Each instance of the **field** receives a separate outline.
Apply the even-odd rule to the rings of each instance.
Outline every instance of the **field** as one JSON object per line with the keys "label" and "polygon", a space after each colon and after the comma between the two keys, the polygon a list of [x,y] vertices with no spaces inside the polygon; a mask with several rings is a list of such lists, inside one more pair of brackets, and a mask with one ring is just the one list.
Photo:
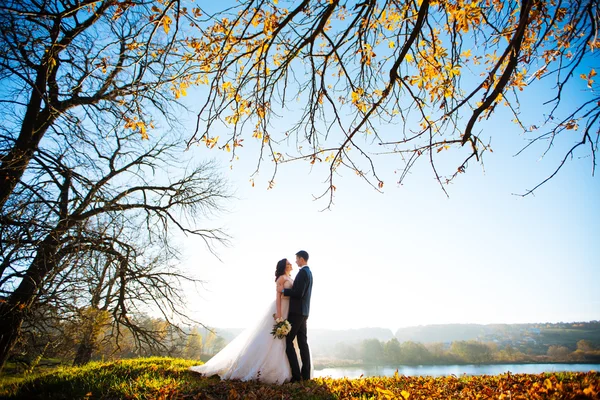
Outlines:
{"label": "field", "polygon": [[565,373],[532,375],[520,374],[516,375],[508,374],[493,376],[408,377],[397,375],[389,378],[329,379],[318,378],[306,383],[287,384],[282,386],[262,384],[257,382],[221,381],[217,378],[202,378],[186,369],[197,361],[168,358],[144,358],[138,359],[91,363],[83,367],[72,368],[60,367],[37,376],[24,377],[4,376],[0,382],[0,399],[206,399],[420,399],[440,398],[449,399],[600,399],[600,373]]}

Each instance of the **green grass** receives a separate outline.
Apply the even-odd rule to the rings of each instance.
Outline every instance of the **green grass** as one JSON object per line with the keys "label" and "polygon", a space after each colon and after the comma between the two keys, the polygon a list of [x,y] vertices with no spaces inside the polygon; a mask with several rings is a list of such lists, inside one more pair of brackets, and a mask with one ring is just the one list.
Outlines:
{"label": "green grass", "polygon": [[198,389],[206,382],[198,379],[186,369],[198,363],[197,361],[157,357],[153,358],[122,360],[114,362],[93,362],[81,367],[59,367],[49,372],[21,378],[11,377],[3,379],[0,383],[0,398],[15,399],[88,399],[144,399],[167,398],[171,394],[178,392],[185,386],[188,390]]}
{"label": "green grass", "polygon": [[94,362],[82,367],[59,367],[39,375],[0,381],[0,399],[84,399],[88,400],[137,399],[186,399],[311,400],[360,399],[428,399],[432,398],[459,399],[491,398],[498,399],[518,398],[559,399],[600,399],[600,374],[595,372],[585,373],[562,372],[557,374],[517,375],[507,374],[488,376],[409,377],[396,374],[392,377],[374,377],[358,379],[341,379],[319,378],[303,383],[280,385],[270,385],[257,382],[222,381],[217,378],[203,378],[187,369],[199,363],[197,361],[159,357],[104,362]]}
{"label": "green grass", "polygon": [[187,369],[191,366],[198,365],[199,361],[155,357],[151,358],[130,359],[111,362],[94,362],[81,367],[57,367],[52,371],[34,376],[12,377],[8,380],[0,380],[0,399],[90,399],[154,399],[271,399],[275,398],[307,400],[334,399],[321,384],[314,382],[290,385],[269,385],[256,382],[221,381],[217,378],[203,378]]}

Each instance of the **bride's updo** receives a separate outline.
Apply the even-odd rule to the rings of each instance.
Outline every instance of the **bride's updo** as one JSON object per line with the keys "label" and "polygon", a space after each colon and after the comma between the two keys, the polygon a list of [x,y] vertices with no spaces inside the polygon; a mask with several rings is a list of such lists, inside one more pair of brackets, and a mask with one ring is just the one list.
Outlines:
{"label": "bride's updo", "polygon": [[277,264],[275,274],[276,280],[275,278],[276,282],[278,278],[286,273],[287,259],[285,258],[277,262]]}

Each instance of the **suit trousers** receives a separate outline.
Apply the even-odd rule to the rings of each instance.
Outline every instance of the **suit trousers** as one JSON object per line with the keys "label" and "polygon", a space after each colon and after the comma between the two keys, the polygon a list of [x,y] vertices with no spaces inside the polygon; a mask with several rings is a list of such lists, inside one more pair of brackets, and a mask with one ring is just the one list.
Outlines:
{"label": "suit trousers", "polygon": [[[291,325],[291,330],[286,337],[286,354],[290,364],[292,375],[292,381],[309,380],[311,367],[310,353],[307,338],[307,324],[306,324],[308,317],[300,314],[290,312],[288,319]],[[302,368],[300,369],[296,352],[293,343],[294,338],[297,338],[297,343],[300,351],[300,355],[302,363]]]}

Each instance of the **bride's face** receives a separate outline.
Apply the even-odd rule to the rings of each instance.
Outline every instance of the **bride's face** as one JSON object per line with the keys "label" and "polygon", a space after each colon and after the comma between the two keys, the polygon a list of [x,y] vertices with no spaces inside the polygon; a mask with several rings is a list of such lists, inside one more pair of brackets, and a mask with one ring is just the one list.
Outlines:
{"label": "bride's face", "polygon": [[287,260],[286,265],[285,273],[289,275],[293,269],[293,268],[292,264],[288,261]]}

